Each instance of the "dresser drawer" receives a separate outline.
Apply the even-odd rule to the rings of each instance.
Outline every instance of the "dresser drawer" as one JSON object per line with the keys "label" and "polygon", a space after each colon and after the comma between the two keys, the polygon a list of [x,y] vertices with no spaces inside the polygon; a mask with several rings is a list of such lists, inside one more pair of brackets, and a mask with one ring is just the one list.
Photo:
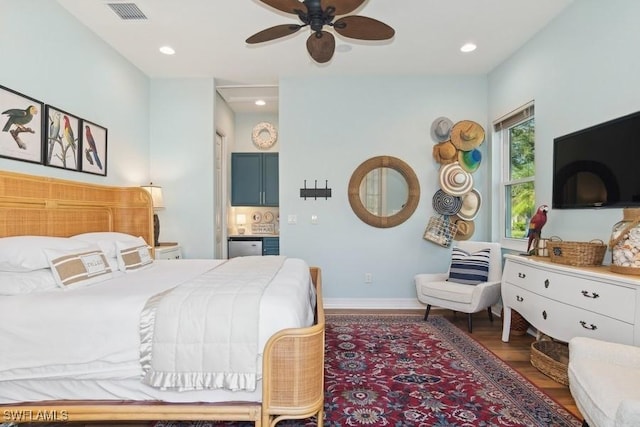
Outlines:
{"label": "dresser drawer", "polygon": [[509,262],[505,267],[503,281],[510,283],[546,298],[554,300],[630,323],[635,321],[636,290],[632,288],[580,276],[575,274],[561,273],[538,267],[534,267],[513,262]]}
{"label": "dresser drawer", "polygon": [[549,299],[515,285],[507,283],[502,284],[502,297],[505,305],[519,312],[539,331],[562,341],[569,341],[572,337],[582,336],[634,345],[634,327],[632,323],[625,322],[593,312],[584,310],[558,301]]}

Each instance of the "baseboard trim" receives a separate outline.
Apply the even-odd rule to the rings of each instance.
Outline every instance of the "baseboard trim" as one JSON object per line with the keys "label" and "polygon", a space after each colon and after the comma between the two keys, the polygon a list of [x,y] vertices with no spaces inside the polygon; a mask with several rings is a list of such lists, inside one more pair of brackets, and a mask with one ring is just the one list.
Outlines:
{"label": "baseboard trim", "polygon": [[[406,299],[396,298],[385,299],[381,298],[359,298],[355,299],[347,298],[324,298],[324,308],[328,310],[400,310],[423,310],[427,307],[415,299],[407,298]],[[492,312],[494,316],[501,318],[501,302],[492,307]],[[539,336],[534,327],[530,327],[526,333],[535,337]],[[432,313],[441,310],[448,310],[441,307],[432,307]]]}
{"label": "baseboard trim", "polygon": [[[426,309],[426,305],[420,303],[417,299],[407,298],[324,298],[324,308],[332,310],[422,310]],[[501,317],[499,307],[494,306],[492,309],[493,314],[498,317]],[[446,310],[445,308],[433,306],[431,311]]]}
{"label": "baseboard trim", "polygon": [[415,299],[409,298],[404,299],[400,298],[356,298],[324,298],[324,307],[327,309],[340,309],[369,310],[383,310],[387,309],[392,310],[398,310],[409,309],[413,310],[418,309],[425,309],[425,306]]}

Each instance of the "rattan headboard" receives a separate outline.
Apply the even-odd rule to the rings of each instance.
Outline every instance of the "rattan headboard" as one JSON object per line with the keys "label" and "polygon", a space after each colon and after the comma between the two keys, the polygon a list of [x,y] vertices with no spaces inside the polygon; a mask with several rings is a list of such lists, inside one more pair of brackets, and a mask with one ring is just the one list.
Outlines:
{"label": "rattan headboard", "polygon": [[66,237],[85,232],[106,231],[116,231],[142,237],[149,243],[153,242],[153,210],[149,194],[140,187],[115,187],[0,171],[0,237],[23,235],[57,236]]}

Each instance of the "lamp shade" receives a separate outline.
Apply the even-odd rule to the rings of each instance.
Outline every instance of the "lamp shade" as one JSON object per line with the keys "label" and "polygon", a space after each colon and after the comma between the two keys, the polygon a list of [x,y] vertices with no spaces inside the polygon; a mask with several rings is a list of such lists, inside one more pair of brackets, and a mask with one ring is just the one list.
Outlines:
{"label": "lamp shade", "polygon": [[153,208],[155,209],[164,208],[164,205],[162,191],[162,187],[158,186],[155,186],[151,184],[147,186],[142,186],[143,190],[144,189],[151,195],[152,199]]}
{"label": "lamp shade", "polygon": [[236,217],[236,224],[239,225],[244,225],[246,222],[246,215],[244,214],[237,214]]}

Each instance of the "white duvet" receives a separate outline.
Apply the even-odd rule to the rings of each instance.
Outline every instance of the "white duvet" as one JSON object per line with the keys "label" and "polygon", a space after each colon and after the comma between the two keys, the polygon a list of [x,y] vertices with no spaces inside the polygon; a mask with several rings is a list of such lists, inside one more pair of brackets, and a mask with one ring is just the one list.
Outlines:
{"label": "white duvet", "polygon": [[141,315],[142,366],[145,373],[143,383],[162,389],[196,390],[225,388],[231,390],[255,390],[261,371],[261,360],[258,345],[259,309],[263,294],[281,269],[286,258],[279,256],[251,256],[234,258],[191,281],[150,298]]}
{"label": "white duvet", "polygon": [[[160,292],[192,279],[224,262],[224,260],[184,260],[157,260],[147,270],[121,275],[107,281],[76,289],[48,291],[0,298],[0,342],[4,343],[0,364],[0,402],[14,401],[15,397],[5,398],[3,391],[4,385],[9,391],[11,384],[39,384],[51,380],[85,383],[92,380],[97,384],[106,381],[133,384],[141,379],[139,321],[141,312],[148,298]],[[264,292],[260,307],[259,348],[263,349],[268,338],[276,332],[285,328],[310,326],[313,322],[313,289],[309,276],[308,266],[303,260],[287,258],[277,276]],[[70,390],[65,396],[50,396],[60,399],[100,398],[95,396],[77,396]],[[20,400],[39,400],[20,395]]]}

